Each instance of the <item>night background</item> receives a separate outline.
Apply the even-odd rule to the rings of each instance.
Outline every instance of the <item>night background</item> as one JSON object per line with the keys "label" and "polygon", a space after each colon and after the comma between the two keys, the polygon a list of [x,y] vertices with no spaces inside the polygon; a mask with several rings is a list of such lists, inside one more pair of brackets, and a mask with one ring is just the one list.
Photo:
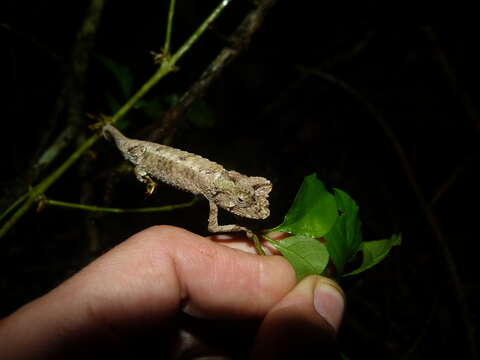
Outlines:
{"label": "night background", "polygon": [[[272,180],[271,217],[257,225],[265,229],[280,224],[305,176],[314,173],[328,186],[346,190],[359,204],[365,240],[383,239],[400,232],[404,243],[394,248],[385,261],[365,273],[341,282],[347,296],[347,314],[338,338],[341,351],[350,359],[364,358],[381,359],[477,358],[480,287],[475,271],[478,213],[478,138],[480,128],[478,78],[478,22],[467,20],[470,9],[459,6],[449,10],[450,22],[427,16],[428,10],[412,6],[389,8],[380,1],[352,2],[276,1],[248,43],[231,35],[246,16],[257,8],[254,2],[235,0],[178,62],[178,70],[161,80],[121,122],[130,138],[154,139],[205,157],[244,174],[262,176]],[[88,128],[96,121],[86,114],[111,115],[116,106],[121,105],[157,70],[151,52],[160,52],[164,42],[168,1],[121,2],[107,0],[93,33],[71,55],[91,1],[3,1],[0,6],[1,77],[1,114],[0,151],[2,155],[0,212],[55,170],[95,131]],[[169,212],[141,214],[109,214],[52,206],[39,207],[35,203],[0,240],[0,309],[2,317],[43,294],[134,233],[152,225],[171,224],[207,236],[208,201],[200,200],[192,206]],[[120,166],[125,162],[111,143],[100,139],[44,193],[50,199],[111,207],[132,208],[189,202],[192,195],[161,184],[156,193],[145,199],[144,186]],[[165,118],[223,48],[230,47],[240,52],[201,95],[166,127]],[[177,49],[221,1],[178,0],[173,24],[172,51]],[[39,170],[36,166],[40,157],[66,129],[70,129],[56,158]],[[223,212],[219,223],[226,223],[233,218]]]}

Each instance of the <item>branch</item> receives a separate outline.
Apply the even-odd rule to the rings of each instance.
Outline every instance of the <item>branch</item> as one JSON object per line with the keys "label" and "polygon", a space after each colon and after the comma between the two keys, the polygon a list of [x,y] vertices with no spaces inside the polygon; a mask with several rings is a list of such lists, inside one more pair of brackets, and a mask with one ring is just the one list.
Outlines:
{"label": "branch", "polygon": [[55,128],[60,114],[66,105],[67,117],[67,126],[57,137],[52,144],[40,155],[33,156],[38,160],[31,166],[31,171],[28,177],[30,181],[34,181],[40,172],[53,162],[66,146],[68,146],[77,135],[80,127],[84,120],[84,110],[86,77],[100,20],[106,0],[92,0],[86,14],[83,22],[76,34],[75,42],[70,55],[71,62],[65,76],[64,84],[55,106],[55,110],[45,128],[38,145],[39,149],[43,149],[51,134]]}
{"label": "branch", "polygon": [[18,29],[7,23],[0,23],[0,28],[12,34],[12,35],[38,49],[43,52],[55,62],[59,66],[63,66],[63,61],[62,57],[58,53],[58,52],[30,34],[24,31]]}
{"label": "branch", "polygon": [[222,49],[217,56],[205,70],[197,81],[182,96],[177,104],[167,111],[159,123],[153,123],[144,131],[149,134],[148,141],[160,142],[170,138],[174,135],[176,123],[182,119],[193,102],[203,97],[210,86],[222,73],[224,69],[236,59],[241,52],[247,48],[253,35],[260,27],[269,9],[275,4],[276,0],[262,0],[257,2],[258,4],[256,8],[249,12],[234,32],[229,38],[230,45]]}
{"label": "branch", "polygon": [[[370,29],[357,41],[346,49],[338,53],[331,56],[316,66],[316,70],[326,71],[332,69],[330,68],[350,62],[356,57],[362,54],[366,49],[376,34],[376,29]],[[259,116],[260,120],[272,114],[274,110],[279,108],[290,100],[291,94],[293,92],[303,85],[309,75],[302,72],[298,78],[290,83],[276,95],[271,103],[267,104]]]}
{"label": "branch", "polygon": [[[82,23],[76,34],[70,57],[70,63],[67,65],[63,63],[58,55],[52,56],[54,61],[59,63],[60,72],[64,79],[53,110],[46,123],[42,128],[36,147],[25,171],[14,180],[8,194],[2,201],[10,202],[13,197],[8,195],[17,196],[25,192],[26,187],[35,182],[41,172],[54,161],[57,157],[75,138],[78,132],[79,125],[83,120],[83,107],[85,95],[85,89],[86,73],[105,0],[92,0]],[[61,114],[65,111],[67,106],[67,126],[55,140],[52,145],[45,149],[46,145],[58,123]],[[32,43],[45,50],[38,41],[31,39]]]}
{"label": "branch", "polygon": [[167,23],[167,27],[165,41],[163,49],[163,52],[166,57],[170,56],[170,49],[171,37],[172,29],[173,19],[175,8],[175,0],[170,0],[169,10]]}
{"label": "branch", "polygon": [[421,29],[434,47],[434,60],[436,61],[445,77],[452,92],[458,99],[463,107],[466,114],[470,119],[475,127],[477,132],[480,132],[480,117],[477,109],[474,104],[474,102],[468,92],[463,87],[459,80],[455,70],[448,58],[445,52],[440,45],[440,43],[436,34],[433,30],[431,26],[425,26]]}

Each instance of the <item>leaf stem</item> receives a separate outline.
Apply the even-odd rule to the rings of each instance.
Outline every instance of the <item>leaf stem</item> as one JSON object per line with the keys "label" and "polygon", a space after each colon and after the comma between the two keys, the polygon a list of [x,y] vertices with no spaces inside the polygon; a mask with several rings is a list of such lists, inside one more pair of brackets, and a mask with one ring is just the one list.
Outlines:
{"label": "leaf stem", "polygon": [[258,255],[264,256],[266,255],[264,251],[257,235],[256,234],[252,234],[253,239],[254,243],[255,249]]}
{"label": "leaf stem", "polygon": [[275,246],[278,242],[278,241],[272,239],[266,235],[262,235],[262,238],[266,240],[270,243]]}

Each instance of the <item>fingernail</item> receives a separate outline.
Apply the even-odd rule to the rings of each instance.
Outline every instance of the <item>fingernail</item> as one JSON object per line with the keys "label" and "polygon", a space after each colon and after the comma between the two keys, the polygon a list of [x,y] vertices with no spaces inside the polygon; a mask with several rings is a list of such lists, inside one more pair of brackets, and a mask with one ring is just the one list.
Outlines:
{"label": "fingernail", "polygon": [[331,280],[322,278],[323,279],[318,280],[314,291],[314,309],[331,324],[336,331],[338,331],[343,315],[345,304],[345,299],[342,291],[338,285]]}

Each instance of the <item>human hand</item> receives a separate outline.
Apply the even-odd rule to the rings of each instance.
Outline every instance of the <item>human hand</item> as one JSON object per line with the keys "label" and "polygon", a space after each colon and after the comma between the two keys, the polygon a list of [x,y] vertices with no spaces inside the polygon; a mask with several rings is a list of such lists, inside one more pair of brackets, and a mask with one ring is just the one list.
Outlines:
{"label": "human hand", "polygon": [[228,321],[230,339],[242,346],[244,338],[236,334],[233,327],[236,323],[243,324],[248,320],[256,323],[250,351],[241,350],[245,353],[251,352],[253,358],[264,359],[298,358],[328,355],[334,349],[333,341],[343,316],[344,298],[339,287],[331,280],[316,276],[307,277],[297,284],[293,270],[286,260],[279,256],[258,256],[225,246],[179,228],[164,226],[150,228],[136,234],[99,258],[49,293],[24,306],[0,322],[0,359],[95,358],[115,354],[137,356],[154,350],[158,359],[173,354],[169,347],[177,341],[178,325],[188,318],[211,328],[213,319]]}

